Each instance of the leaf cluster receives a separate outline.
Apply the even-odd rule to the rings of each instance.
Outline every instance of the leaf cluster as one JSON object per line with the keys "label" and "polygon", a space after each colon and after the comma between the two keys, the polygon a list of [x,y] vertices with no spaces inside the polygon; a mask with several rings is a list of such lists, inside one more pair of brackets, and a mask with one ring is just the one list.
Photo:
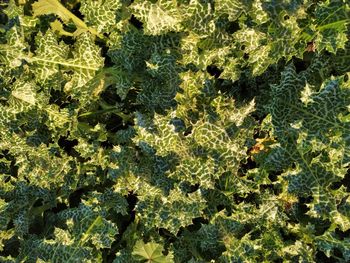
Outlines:
{"label": "leaf cluster", "polygon": [[4,0],[0,2],[0,262],[161,262],[350,262],[350,63],[350,6],[346,0],[292,0],[288,1],[266,0]]}

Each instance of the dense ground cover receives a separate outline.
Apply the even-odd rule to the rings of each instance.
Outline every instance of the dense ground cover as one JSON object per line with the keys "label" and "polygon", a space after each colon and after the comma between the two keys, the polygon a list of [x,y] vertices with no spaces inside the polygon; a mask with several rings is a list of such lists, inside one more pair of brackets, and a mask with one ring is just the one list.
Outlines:
{"label": "dense ground cover", "polygon": [[134,0],[1,0],[0,5],[0,262],[164,262],[350,262],[350,56],[350,4],[344,0]]}

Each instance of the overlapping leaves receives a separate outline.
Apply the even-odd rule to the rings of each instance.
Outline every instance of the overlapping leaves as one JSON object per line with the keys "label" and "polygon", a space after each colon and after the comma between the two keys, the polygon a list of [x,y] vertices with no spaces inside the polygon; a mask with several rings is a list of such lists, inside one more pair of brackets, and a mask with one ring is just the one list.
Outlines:
{"label": "overlapping leaves", "polygon": [[100,0],[63,1],[53,0],[24,1],[4,0],[0,8],[0,262],[222,262],[323,261],[325,256],[334,261],[345,262],[350,260],[347,234],[350,228],[349,213],[350,116],[349,53],[349,4],[344,0],[329,1],[191,0],[104,1]]}

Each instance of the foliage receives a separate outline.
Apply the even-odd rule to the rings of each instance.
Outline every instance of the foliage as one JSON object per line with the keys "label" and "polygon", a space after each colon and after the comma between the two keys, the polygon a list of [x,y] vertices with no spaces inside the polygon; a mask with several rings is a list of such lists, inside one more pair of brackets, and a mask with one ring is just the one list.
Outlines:
{"label": "foliage", "polygon": [[346,0],[134,0],[2,0],[0,7],[0,262],[302,262],[350,262],[350,256],[350,136],[350,71],[349,66],[350,40],[350,6]]}

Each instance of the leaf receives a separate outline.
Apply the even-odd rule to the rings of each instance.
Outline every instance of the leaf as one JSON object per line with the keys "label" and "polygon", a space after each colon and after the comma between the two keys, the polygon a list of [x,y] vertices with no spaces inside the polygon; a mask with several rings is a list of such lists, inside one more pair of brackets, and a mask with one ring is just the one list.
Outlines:
{"label": "leaf", "polygon": [[158,227],[167,229],[170,232],[175,235],[178,233],[181,227],[185,227],[192,224],[192,219],[200,216],[205,207],[205,203],[199,190],[196,191],[187,195],[179,189],[172,189],[168,196],[162,196],[160,191],[157,188],[149,187],[149,190],[143,189],[139,193],[140,200],[136,208],[137,215],[143,224],[148,228]]}
{"label": "leaf", "polygon": [[182,24],[193,32],[197,34],[202,38],[212,33],[215,29],[214,17],[213,14],[214,12],[209,2],[202,2],[195,0],[191,0],[184,11],[183,16],[183,20]]}
{"label": "leaf", "polygon": [[67,22],[74,17],[75,18],[71,12],[64,7],[58,0],[41,0],[32,4],[34,14],[32,15],[37,16],[54,13],[58,15],[62,20]]}
{"label": "leaf", "polygon": [[113,241],[114,237],[118,232],[117,226],[112,222],[104,218],[95,210],[87,204],[81,204],[78,208],[68,209],[61,212],[58,216],[58,220],[64,220],[68,227],[69,234],[71,235],[73,240],[75,244],[78,248],[85,245],[86,243],[91,242],[97,249],[106,248],[110,248]]}
{"label": "leaf", "polygon": [[334,232],[327,231],[326,233],[325,233],[321,236],[315,238],[315,241],[319,249],[325,253],[328,258],[330,257],[333,252],[334,254],[334,249],[338,249],[342,255],[345,261],[346,261],[350,260],[350,239],[348,238],[344,238],[344,240],[339,240],[336,236]]}
{"label": "leaf", "polygon": [[[56,81],[60,82],[65,79],[65,91],[72,94],[74,96],[82,96],[81,98],[87,99],[96,87],[87,85],[86,84],[93,79],[97,71],[103,67],[104,60],[101,56],[99,47],[94,44],[92,37],[88,32],[84,33],[78,36],[74,46],[71,48],[62,42],[58,42],[57,36],[50,30],[44,35],[38,35],[36,40],[38,45],[35,55],[24,58],[34,66],[33,71],[40,82],[46,85]],[[72,74],[68,74],[66,73],[72,70]]]}
{"label": "leaf", "polygon": [[221,117],[220,121],[211,123],[210,120],[211,116],[205,115],[194,123],[190,135],[184,136],[179,132],[177,132],[172,120],[177,114],[177,112],[171,112],[166,116],[155,115],[153,123],[144,125],[142,122],[142,115],[138,115],[137,124],[137,135],[134,140],[141,147],[146,151],[153,148],[158,156],[166,157],[175,154],[180,161],[176,166],[176,170],[170,173],[168,177],[183,181],[187,181],[193,184],[198,184],[204,187],[213,188],[215,180],[219,178],[225,172],[236,173],[238,168],[238,163],[246,156],[245,144],[245,136],[249,136],[249,131],[245,134],[241,131],[232,135],[227,131],[229,126],[233,129],[238,126],[244,126],[247,121],[246,116],[254,109],[254,102],[237,109],[232,102],[231,102],[219,96],[213,101],[211,106],[218,107],[216,113]]}
{"label": "leaf", "polygon": [[59,2],[59,0],[40,0],[32,4],[33,12],[33,16],[35,17],[48,14],[55,14],[61,18],[65,23],[69,22],[71,20],[77,27],[81,32],[87,31],[91,32],[93,34],[98,35],[98,34],[95,29],[91,28],[86,25],[84,21],[83,21],[72,13]]}
{"label": "leaf", "polygon": [[155,263],[169,263],[174,262],[171,254],[166,255],[168,256],[163,255],[162,250],[163,252],[163,247],[160,245],[156,243],[151,242],[147,243],[145,243],[141,240],[139,240],[135,245],[132,253],[135,258],[141,261],[145,261],[145,260],[150,263],[154,262]]}
{"label": "leaf", "polygon": [[346,42],[348,42],[347,30],[347,26],[350,21],[350,8],[348,4],[341,0],[334,1],[327,1],[318,5],[315,11],[316,21],[317,25],[315,35],[315,42],[316,46],[319,51],[324,50],[324,49],[335,54],[338,49],[344,49]]}
{"label": "leaf", "polygon": [[99,33],[111,32],[112,28],[116,25],[116,19],[117,11],[122,5],[121,1],[117,0],[110,0],[104,1],[100,0],[98,1],[88,0],[81,3],[80,11],[84,14],[84,19],[89,27],[91,26],[96,29]]}
{"label": "leaf", "polygon": [[7,65],[10,69],[19,67],[22,63],[22,60],[24,56],[24,50],[25,50],[27,46],[25,42],[23,41],[24,39],[22,38],[18,28],[17,27],[13,27],[12,29],[7,32],[7,43],[5,44],[0,44],[0,62],[5,65]]}
{"label": "leaf", "polygon": [[53,32],[57,32],[62,35],[71,36],[73,36],[73,34],[65,30],[64,31],[63,25],[58,19],[56,20],[55,21],[50,23],[51,28]]}
{"label": "leaf", "polygon": [[249,7],[249,1],[233,0],[220,0],[215,2],[215,12],[216,12],[218,16],[226,14],[228,14],[228,19],[231,21],[236,21],[242,13],[246,11]]}
{"label": "leaf", "polygon": [[[273,98],[271,106],[272,123],[274,127],[274,134],[279,142],[266,160],[267,167],[271,165],[276,169],[285,169],[283,176],[288,183],[288,190],[301,196],[312,194],[313,198],[310,214],[316,217],[328,218],[330,213],[336,213],[336,202],[327,188],[334,182],[340,181],[346,174],[346,167],[349,162],[349,142],[347,135],[350,129],[349,122],[343,120],[339,117],[348,112],[347,108],[350,103],[349,83],[345,81],[343,76],[329,79],[324,82],[319,90],[306,94],[303,90],[307,80],[296,74],[294,67],[289,65],[283,73],[281,84],[273,86]],[[299,98],[303,92],[303,99]]]}
{"label": "leaf", "polygon": [[175,6],[173,1],[169,1],[161,0],[154,3],[147,1],[138,0],[133,2],[133,3],[130,7],[134,13],[134,15],[144,23],[145,23],[145,35],[158,35],[172,31],[179,31],[181,28],[181,16],[177,7]]}

